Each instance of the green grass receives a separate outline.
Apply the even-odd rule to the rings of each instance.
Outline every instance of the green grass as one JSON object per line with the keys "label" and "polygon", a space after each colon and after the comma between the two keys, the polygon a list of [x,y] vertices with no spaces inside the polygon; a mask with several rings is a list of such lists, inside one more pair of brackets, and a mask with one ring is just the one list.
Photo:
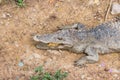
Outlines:
{"label": "green grass", "polygon": [[67,72],[62,72],[61,70],[57,70],[54,74],[52,74],[49,72],[44,71],[42,66],[40,66],[36,68],[35,69],[36,74],[30,78],[32,79],[30,80],[62,80],[66,78],[68,74]]}
{"label": "green grass", "polygon": [[25,5],[23,0],[16,0],[18,6],[22,7],[26,6]]}

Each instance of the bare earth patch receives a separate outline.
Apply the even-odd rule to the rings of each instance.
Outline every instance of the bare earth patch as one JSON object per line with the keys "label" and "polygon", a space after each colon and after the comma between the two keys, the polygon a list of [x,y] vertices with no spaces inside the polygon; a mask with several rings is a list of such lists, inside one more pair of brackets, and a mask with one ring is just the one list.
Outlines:
{"label": "bare earth patch", "polygon": [[[80,22],[84,24],[89,27],[93,27],[99,24],[104,22],[105,15],[109,4],[109,0],[100,0],[99,5],[97,1],[93,4],[89,1],[93,1],[91,0],[25,0],[26,4],[25,8],[20,8],[15,5],[15,3],[8,3],[4,5],[0,5],[0,58],[0,80],[29,80],[30,78],[34,73],[34,68],[40,65],[43,65],[44,69],[50,72],[54,72],[59,69],[61,69],[69,73],[68,78],[67,76],[66,80],[120,80],[120,57],[119,53],[103,55],[100,56],[100,59],[98,63],[93,64],[89,64],[85,67],[81,68],[78,67],[73,65],[75,60],[80,59],[78,58],[82,56],[85,54],[77,54],[66,51],[48,50],[40,50],[35,47],[35,44],[32,38],[33,35],[36,34],[50,33],[56,31],[59,26]],[[114,16],[109,14],[107,20],[111,20]],[[20,65],[21,61],[23,64],[23,66]]]}

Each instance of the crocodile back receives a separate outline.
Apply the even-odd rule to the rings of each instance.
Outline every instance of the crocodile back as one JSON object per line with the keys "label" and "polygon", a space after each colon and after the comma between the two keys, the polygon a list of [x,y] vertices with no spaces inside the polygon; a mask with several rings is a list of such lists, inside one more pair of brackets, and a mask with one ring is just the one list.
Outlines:
{"label": "crocodile back", "polygon": [[[89,30],[90,36],[91,34],[98,43],[99,44],[101,44],[111,49],[120,50],[120,18],[117,19],[112,21],[109,21],[109,22],[98,25],[96,28],[93,28]],[[93,41],[94,43],[94,40]]]}
{"label": "crocodile back", "polygon": [[113,39],[120,38],[120,19],[119,19],[105,23],[99,25],[95,28],[90,29],[90,31],[88,32],[92,33],[92,35],[98,40],[108,39],[106,40],[111,39]]}

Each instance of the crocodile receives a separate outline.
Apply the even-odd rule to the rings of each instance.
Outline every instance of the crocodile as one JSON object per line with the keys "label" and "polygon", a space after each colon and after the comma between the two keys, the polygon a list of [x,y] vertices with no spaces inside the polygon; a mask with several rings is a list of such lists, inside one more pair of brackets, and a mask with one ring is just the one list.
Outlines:
{"label": "crocodile", "polygon": [[119,53],[120,51],[120,18],[118,18],[107,22],[105,22],[96,26],[97,27],[88,28],[84,25],[80,23],[76,23],[69,25],[64,26],[64,28],[61,28],[55,32],[52,33],[42,34],[41,35],[37,34],[33,37],[34,41],[38,42],[37,43],[36,47],[40,49],[47,49],[64,50],[68,50],[77,53],[85,53],[86,55],[81,57],[79,60],[75,61],[75,65],[80,66],[86,65],[86,64],[98,62],[99,58],[99,54],[113,53],[115,52]]}

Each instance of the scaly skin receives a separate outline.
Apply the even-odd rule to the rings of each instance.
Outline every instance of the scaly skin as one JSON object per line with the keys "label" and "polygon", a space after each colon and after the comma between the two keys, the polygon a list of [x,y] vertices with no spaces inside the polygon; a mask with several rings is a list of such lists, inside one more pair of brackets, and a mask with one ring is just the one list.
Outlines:
{"label": "scaly skin", "polygon": [[80,58],[75,64],[79,66],[82,66],[87,63],[94,63],[98,61],[99,59],[99,57],[98,53],[104,54],[105,53],[120,52],[120,18],[116,19],[116,20],[101,24],[94,28],[88,29],[82,24],[81,23],[77,23],[72,25],[66,26],[60,30],[59,30],[56,32],[50,34],[36,35],[35,35],[33,39],[38,42],[40,43],[38,45],[37,43],[37,48],[44,49],[56,49],[69,50],[74,52],[79,53],[83,52],[87,54],[86,56]]}

